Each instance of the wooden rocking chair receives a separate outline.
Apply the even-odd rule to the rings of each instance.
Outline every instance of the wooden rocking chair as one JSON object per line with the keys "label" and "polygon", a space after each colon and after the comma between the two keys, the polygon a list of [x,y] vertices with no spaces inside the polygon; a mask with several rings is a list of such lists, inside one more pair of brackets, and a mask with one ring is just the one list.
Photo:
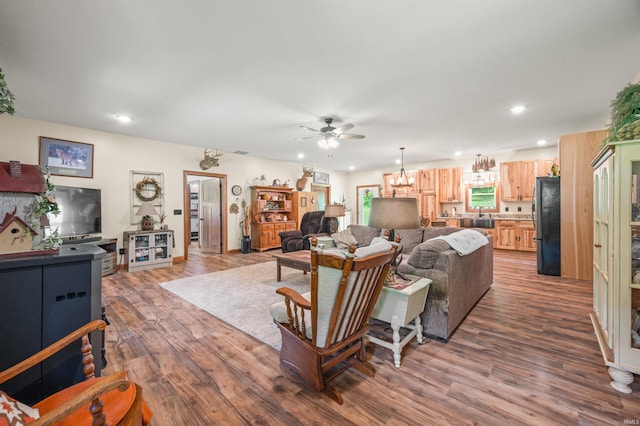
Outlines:
{"label": "wooden rocking chair", "polygon": [[286,286],[275,290],[286,299],[271,306],[271,314],[282,334],[282,348],[280,354],[281,365],[287,367],[295,372],[318,392],[322,391],[342,405],[342,398],[339,391],[327,383],[351,366],[373,378],[374,368],[367,362],[364,337],[370,329],[369,320],[398,246],[383,239],[378,243],[356,250],[355,246],[351,246],[348,253],[336,250],[321,251],[316,248],[317,240],[313,237],[311,252],[311,291],[303,296]]}
{"label": "wooden rocking chair", "polygon": [[106,329],[106,323],[99,319],[83,326],[44,349],[16,365],[0,373],[0,385],[41,362],[70,344],[80,340],[82,357],[83,370],[86,380],[61,390],[34,405],[39,412],[40,417],[31,421],[27,421],[29,425],[104,425],[107,419],[110,425],[133,426],[147,425],[152,415],[142,398],[142,389],[127,378],[127,373],[123,371],[99,378],[94,377],[95,367],[93,363],[92,347],[88,335],[93,331]]}

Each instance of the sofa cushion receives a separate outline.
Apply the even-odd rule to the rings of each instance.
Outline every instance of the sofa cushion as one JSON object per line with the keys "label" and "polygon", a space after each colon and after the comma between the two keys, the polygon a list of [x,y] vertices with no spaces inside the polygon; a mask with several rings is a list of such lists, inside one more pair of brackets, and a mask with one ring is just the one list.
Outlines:
{"label": "sofa cushion", "polygon": [[449,245],[446,241],[438,239],[430,239],[417,245],[411,253],[407,262],[410,265],[416,268],[429,269],[433,268],[440,254],[441,253],[451,249]]}
{"label": "sofa cushion", "polygon": [[371,227],[364,225],[358,225],[352,224],[347,227],[351,232],[358,242],[358,246],[366,246],[370,245],[373,238],[377,237],[382,235],[380,228]]}
{"label": "sofa cushion", "polygon": [[401,243],[403,248],[402,253],[406,254],[410,254],[417,245],[423,242],[424,228],[419,228],[415,229],[398,229],[394,230],[396,236],[401,236]]}
{"label": "sofa cushion", "polygon": [[423,241],[427,241],[431,239],[439,236],[448,235],[455,232],[459,232],[460,228],[452,227],[436,227],[430,226],[424,228]]}
{"label": "sofa cushion", "polygon": [[335,233],[334,232],[331,236],[335,243],[337,248],[342,249],[347,249],[351,245],[358,245],[358,240],[352,235],[351,231],[348,227],[346,230]]}

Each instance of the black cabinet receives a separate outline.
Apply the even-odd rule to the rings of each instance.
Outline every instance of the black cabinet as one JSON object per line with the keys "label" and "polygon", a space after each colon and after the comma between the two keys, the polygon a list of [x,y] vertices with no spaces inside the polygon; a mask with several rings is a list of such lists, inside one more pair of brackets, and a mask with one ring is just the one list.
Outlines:
{"label": "black cabinet", "polygon": [[[0,370],[4,370],[53,343],[70,332],[94,319],[101,319],[101,278],[103,250],[94,245],[61,246],[60,251],[57,255],[0,260],[0,341],[2,345],[0,352]],[[84,379],[79,344],[69,346],[39,365],[0,386],[3,391],[26,403],[32,404],[57,391]],[[96,367],[96,375],[100,375],[100,364],[102,344],[102,334],[95,332],[90,335]]]}

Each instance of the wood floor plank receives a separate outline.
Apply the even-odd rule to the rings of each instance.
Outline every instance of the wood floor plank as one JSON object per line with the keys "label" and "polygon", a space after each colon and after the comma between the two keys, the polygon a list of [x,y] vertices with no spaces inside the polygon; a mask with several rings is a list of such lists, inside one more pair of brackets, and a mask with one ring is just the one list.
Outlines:
{"label": "wood floor plank", "polygon": [[105,373],[126,369],[143,388],[145,397],[154,414],[153,426],[228,424],[304,425],[325,424],[345,425],[478,424],[575,424],[586,425],[619,424],[640,419],[640,384],[637,379],[632,385],[634,394],[624,395],[613,390],[588,316],[591,309],[591,282],[537,275],[535,254],[496,250],[494,261],[494,283],[448,342],[429,340],[422,346],[413,341],[405,348],[401,368],[394,368],[391,350],[370,345],[367,350],[376,371],[375,377],[370,378],[351,370],[337,378],[333,384],[342,391],[345,402],[342,407],[323,394],[317,394],[291,372],[281,368],[277,351],[205,312],[160,287],[161,282],[274,260],[269,252],[244,254],[205,255],[191,249],[189,260],[167,268],[131,273],[123,271],[103,279],[103,297],[111,324],[106,331],[107,367]]}

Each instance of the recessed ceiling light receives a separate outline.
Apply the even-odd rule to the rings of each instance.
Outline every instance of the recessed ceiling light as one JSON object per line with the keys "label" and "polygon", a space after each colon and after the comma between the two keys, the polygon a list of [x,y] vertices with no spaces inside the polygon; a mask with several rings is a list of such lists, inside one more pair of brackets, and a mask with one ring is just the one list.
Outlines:
{"label": "recessed ceiling light", "polygon": [[297,158],[300,159],[304,158],[304,154],[302,153],[298,153]]}
{"label": "recessed ceiling light", "polygon": [[542,146],[546,144],[547,142],[546,140],[542,139],[541,139],[537,141],[537,145]]}
{"label": "recessed ceiling light", "polygon": [[461,151],[457,151],[453,154],[456,156],[460,156],[461,155]]}
{"label": "recessed ceiling light", "polygon": [[350,167],[349,165],[349,170],[353,171],[355,168],[352,164]]}
{"label": "recessed ceiling light", "polygon": [[525,110],[525,106],[523,105],[517,105],[513,107],[509,110],[514,114],[520,114],[524,112]]}
{"label": "recessed ceiling light", "polygon": [[400,164],[401,162],[401,160],[400,159],[396,159],[395,162],[395,164]]}
{"label": "recessed ceiling light", "polygon": [[122,123],[127,123],[131,122],[131,118],[129,116],[123,115],[115,115],[116,120],[120,121]]}

